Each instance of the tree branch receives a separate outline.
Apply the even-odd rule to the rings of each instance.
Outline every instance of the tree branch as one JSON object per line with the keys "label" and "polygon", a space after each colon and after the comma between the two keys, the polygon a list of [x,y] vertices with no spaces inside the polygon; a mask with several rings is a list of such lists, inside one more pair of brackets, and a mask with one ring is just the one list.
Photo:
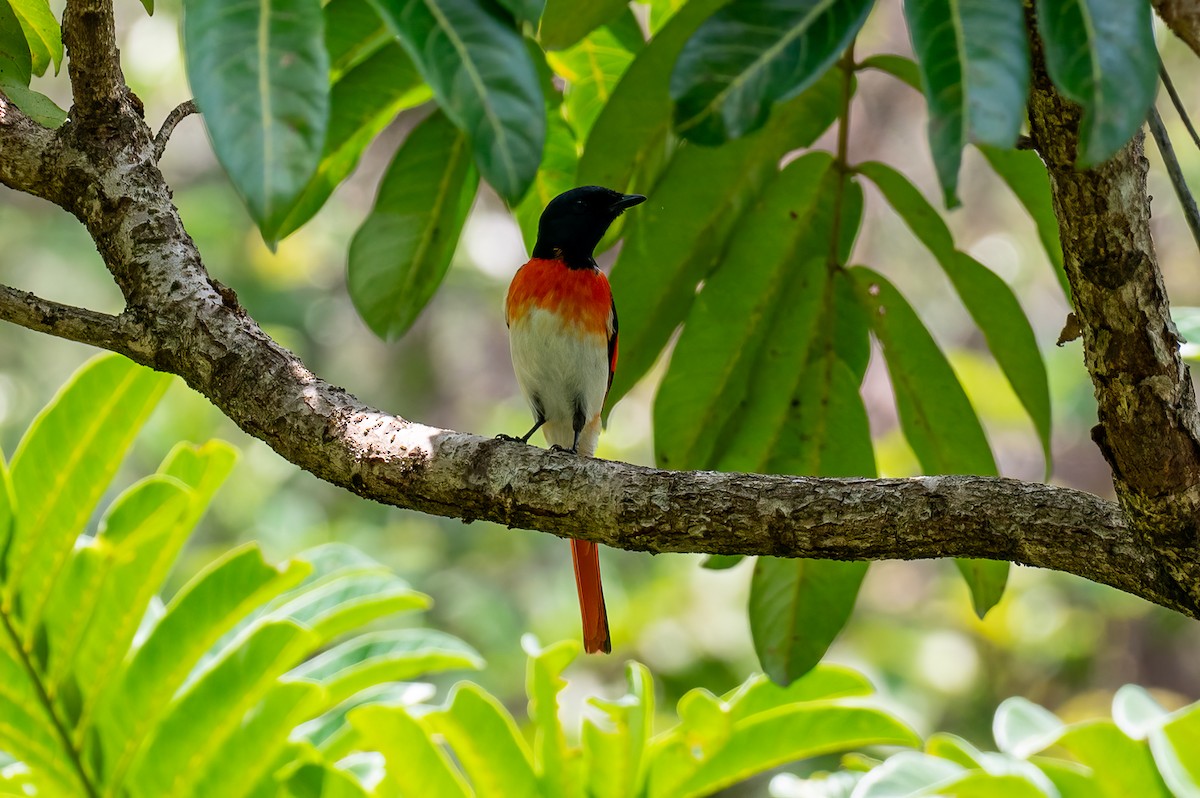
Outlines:
{"label": "tree branch", "polygon": [[1200,57],[1200,0],[1152,0],[1153,6],[1167,26]]}
{"label": "tree branch", "polygon": [[193,99],[187,100],[179,105],[167,116],[154,140],[154,152],[156,160],[161,160],[168,141],[178,123],[188,116],[200,112]]}
{"label": "tree branch", "polygon": [[138,342],[139,337],[130,323],[119,317],[56,302],[8,286],[0,285],[0,319],[30,329],[73,341],[101,347],[130,357],[143,355],[149,350]]}
{"label": "tree branch", "polygon": [[62,34],[68,57],[68,70],[72,86],[74,106],[70,116],[79,122],[109,115],[129,96],[120,65],[111,0],[68,0],[64,9]]}

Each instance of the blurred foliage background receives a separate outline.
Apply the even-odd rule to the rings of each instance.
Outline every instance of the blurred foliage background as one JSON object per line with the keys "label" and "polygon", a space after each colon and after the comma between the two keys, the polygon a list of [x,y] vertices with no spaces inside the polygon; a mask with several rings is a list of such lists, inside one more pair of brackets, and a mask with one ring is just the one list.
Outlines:
{"label": "blurred foliage background", "polygon": [[[250,315],[324,377],[370,404],[425,423],[488,435],[526,430],[529,421],[510,369],[501,303],[510,275],[526,258],[518,228],[500,201],[484,188],[473,210],[443,286],[407,337],[384,344],[359,320],[345,290],[346,250],[395,146],[426,112],[419,109],[403,116],[374,144],[355,175],[311,223],[269,252],[217,165],[198,117],[186,120],[176,130],[161,164],[183,217],[213,277],[234,288]],[[887,562],[871,570],[852,619],[829,658],[865,669],[919,731],[948,730],[986,746],[992,709],[1005,697],[1019,693],[1072,719],[1106,712],[1112,691],[1128,681],[1154,688],[1168,707],[1200,697],[1200,626],[1178,615],[1082,579],[1026,568],[1015,569],[1003,601],[981,622],[972,614],[964,585],[950,562]],[[576,600],[565,542],[544,535],[431,517],[372,504],[303,473],[239,430],[199,396],[177,382],[143,434],[121,487],[154,467],[175,441],[221,437],[238,445],[244,456],[186,554],[174,584],[234,543],[256,538],[275,559],[328,540],[352,543],[384,562],[437,602],[427,622],[471,642],[490,662],[478,680],[491,691],[519,703],[524,662],[518,639],[527,630],[547,641],[577,634]],[[582,693],[618,694],[625,658],[643,660],[661,677],[667,707],[692,686],[725,692],[757,667],[744,612],[749,566],[714,572],[698,568],[699,557],[645,555],[609,550],[603,556],[615,656],[583,660],[572,669],[570,707]],[[1049,368],[1054,412],[1053,482],[1111,497],[1110,474],[1088,435],[1096,415],[1078,343],[1054,346],[1068,310],[1027,216],[975,151],[968,150],[960,190],[964,207],[948,215],[958,245],[1013,284],[1038,336]],[[868,184],[866,221],[852,261],[884,271],[908,297],[949,355],[985,425],[1003,475],[1038,480],[1044,469],[1036,434],[940,271]],[[6,191],[0,204],[0,281],[60,301],[117,313],[121,299],[77,220],[47,203]],[[925,137],[924,101],[887,76],[863,72],[852,112],[851,160],[882,159],[909,175],[932,197],[939,196]],[[179,0],[160,0],[149,18],[134,0],[120,0],[116,6],[126,76],[153,127],[189,95],[179,47]],[[84,347],[7,325],[0,336],[0,443],[9,454],[34,413],[91,351]],[[1148,143],[1156,245],[1173,305],[1200,305],[1197,254],[1153,145]],[[598,456],[652,465],[650,410],[659,369],[615,407]],[[864,388],[882,476],[917,474],[917,463],[898,430],[885,369],[874,358]],[[898,0],[882,1],[858,39],[858,53],[909,53]],[[1159,35],[1159,47],[1187,106],[1200,110],[1200,83],[1185,79],[1189,54],[1170,35]],[[1191,185],[1200,185],[1200,152],[1180,145],[1182,168]],[[32,86],[68,106],[65,79],[37,78]],[[1175,141],[1186,139],[1181,121],[1159,103]]]}

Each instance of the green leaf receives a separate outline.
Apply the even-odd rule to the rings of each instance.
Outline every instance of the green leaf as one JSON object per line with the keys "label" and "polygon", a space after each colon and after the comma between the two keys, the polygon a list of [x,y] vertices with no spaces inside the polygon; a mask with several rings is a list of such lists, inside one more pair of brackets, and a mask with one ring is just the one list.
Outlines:
{"label": "green leaf", "polygon": [[621,322],[621,359],[609,396],[610,407],[647,371],[680,322],[686,317],[696,297],[696,287],[720,261],[730,233],[739,223],[742,212],[777,173],[779,159],[789,151],[810,144],[836,119],[841,91],[839,77],[831,72],[804,94],[780,106],[764,130],[719,148],[683,147],[675,155],[645,205],[630,219],[623,249],[610,277]]}
{"label": "green leaf", "polygon": [[577,750],[568,746],[559,714],[559,695],[566,685],[561,673],[580,655],[580,644],[573,640],[561,641],[542,650],[529,635],[521,641],[528,658],[526,673],[526,692],[529,702],[528,717],[534,728],[533,752],[541,787],[541,794],[566,797],[583,795],[580,772],[583,762]]}
{"label": "green leaf", "polygon": [[395,156],[382,181],[373,209],[349,245],[348,288],[357,310],[373,331],[383,339],[398,337],[409,328],[438,287],[448,267],[479,180],[470,162],[466,137],[457,131],[446,116],[436,112],[414,129]]}
{"label": "green leaf", "polygon": [[673,784],[656,771],[657,759],[651,767],[649,796],[685,797],[708,795],[776,766],[793,761],[868,745],[915,745],[919,743],[917,735],[899,720],[877,709],[836,704],[817,703],[813,704],[796,704],[759,714],[735,723],[729,741],[709,756],[702,758],[694,772],[680,782]]}
{"label": "green leaf", "polygon": [[973,608],[976,614],[980,619],[984,618],[988,611],[998,603],[1002,597],[1005,589],[1010,566],[1009,562],[990,560],[963,558],[955,558],[955,564],[970,590]]}
{"label": "green leaf", "polygon": [[919,92],[922,90],[920,69],[912,59],[903,56],[891,54],[876,54],[864,59],[857,65],[857,69],[873,69],[881,71],[894,77]]}
{"label": "green leaf", "polygon": [[0,0],[0,86],[15,85],[28,87],[31,77],[33,63],[30,48],[20,21],[8,0]]}
{"label": "green leaf", "polygon": [[738,565],[745,559],[743,555],[706,555],[700,567],[711,570],[724,570],[732,568]]}
{"label": "green leaf", "polygon": [[[338,766],[328,763],[307,763],[298,768],[287,778],[285,795],[289,798],[370,798],[366,790],[355,776]],[[376,792],[377,796],[387,794]],[[446,793],[429,793],[439,795]]]}
{"label": "green leaf", "polygon": [[1070,288],[1063,265],[1063,254],[1059,236],[1057,219],[1054,213],[1049,179],[1045,166],[1038,155],[1030,150],[1002,149],[985,145],[976,145],[993,169],[1009,187],[1034,221],[1041,242],[1065,296],[1070,297]]}
{"label": "green leaf", "polygon": [[15,576],[6,583],[0,610],[9,615],[19,594],[23,644],[29,648],[45,607],[78,536],[117,469],[133,439],[171,381],[170,377],[133,364],[119,355],[103,355],[83,366],[37,417],[22,440],[12,460],[11,475],[15,500],[20,512],[8,553],[8,572]]}
{"label": "green leaf", "polygon": [[469,139],[476,164],[484,178],[505,200],[515,204],[533,181],[541,160],[545,134],[543,96],[534,64],[521,36],[496,6],[487,0],[371,0],[374,6],[399,38],[432,89],[440,108]]}
{"label": "green leaf", "polygon": [[385,783],[402,795],[468,798],[472,793],[469,786],[451,761],[444,748],[434,741],[418,721],[401,708],[369,706],[353,710],[349,716],[350,722],[361,735],[365,745],[382,753],[388,762]]}
{"label": "green leaf", "polygon": [[1056,87],[1069,99],[1083,106],[1077,162],[1081,168],[1094,166],[1111,158],[1142,125],[1153,101],[1157,84],[1158,55],[1154,40],[1150,3],[1141,0],[1036,0],[1037,27],[1042,40],[1047,70]]}
{"label": "green leaf", "polygon": [[644,192],[649,190],[650,184],[634,186],[634,179],[664,157],[671,118],[671,102],[669,92],[670,71],[686,41],[703,21],[723,4],[724,0],[690,0],[640,52],[621,78],[593,125],[579,164],[578,183],[601,185],[624,191],[636,188]]}
{"label": "green leaf", "polygon": [[[691,309],[654,403],[655,454],[659,465],[679,469],[708,469],[721,454],[716,445],[723,429],[734,415],[754,412],[753,404],[758,397],[747,392],[758,352],[781,305],[800,319],[810,319],[807,339],[815,326],[827,267],[823,259],[805,258],[805,254],[827,248],[834,215],[832,201],[842,176],[833,169],[833,159],[828,153],[810,153],[792,162],[769,183],[733,231],[720,265],[706,280]],[[811,288],[802,294],[810,299],[797,307],[790,307],[784,298],[787,284],[801,271]]]}
{"label": "green leaf", "polygon": [[1014,145],[1024,119],[1029,85],[1029,50],[1022,3],[1018,0],[906,0],[904,8],[929,110],[928,136],[947,208],[959,204],[956,193],[962,150],[968,141],[979,141],[1002,147]]}
{"label": "green leaf", "polygon": [[431,732],[441,735],[453,751],[458,762],[469,779],[478,798],[508,798],[512,796],[534,796],[540,794],[530,752],[513,719],[498,700],[474,684],[462,682],[454,687],[448,707],[425,715],[421,719],[422,726]]}
{"label": "green leaf", "polygon": [[[233,758],[233,743],[240,739],[243,748],[251,745],[251,751],[242,751],[237,759],[258,755],[253,749],[258,748],[267,765],[286,740],[287,732],[321,691],[311,684],[305,689],[288,689],[271,696],[276,680],[315,643],[312,634],[302,626],[286,620],[257,627],[243,643],[216,662],[178,696],[172,702],[130,768],[126,781],[143,795],[192,794],[210,771],[234,765],[236,761],[217,760],[218,753]],[[301,702],[299,707],[280,702],[281,697]],[[230,793],[198,791],[202,795],[218,795]],[[250,734],[244,731],[248,726],[259,734]],[[264,706],[251,713],[262,701]]]}
{"label": "green leaf", "polygon": [[1033,422],[1041,442],[1048,476],[1051,464],[1051,429],[1052,417],[1047,373],[1033,329],[1011,289],[1003,280],[981,264],[955,248],[951,233],[938,212],[906,177],[881,161],[858,165],[857,170],[878,185],[891,206],[938,261],[982,332],[994,357]]}
{"label": "green leaf", "polygon": [[982,771],[972,771],[922,792],[918,795],[936,797],[952,795],[956,798],[1046,798],[1047,793],[1026,778],[1018,775],[995,775]]}
{"label": "green leaf", "polygon": [[586,140],[595,121],[609,100],[622,76],[644,44],[641,31],[633,14],[627,9],[610,24],[597,29],[573,46],[556,53],[547,53],[547,59],[555,73],[567,81],[564,103],[565,116],[580,141]]}
{"label": "green leaf", "polygon": [[[299,622],[313,631],[320,645],[378,619],[410,611],[428,608],[432,603],[429,597],[412,589],[402,580],[388,571],[338,573],[332,577],[290,592],[281,598],[287,600],[264,616],[272,620],[290,619]],[[298,558],[305,559],[302,553]]]}
{"label": "green leaf", "polygon": [[1164,780],[1174,794],[1180,798],[1193,798],[1200,795],[1200,761],[1195,754],[1200,748],[1200,706],[1193,704],[1174,713],[1157,729],[1150,733],[1149,742],[1155,763]]}
{"label": "green leaf", "polygon": [[999,750],[1020,758],[1027,758],[1053,744],[1063,733],[1065,726],[1059,718],[1044,708],[1021,697],[1012,697],[1002,702],[996,711],[993,723],[993,734]]}
{"label": "green leaf", "polygon": [[277,234],[280,240],[302,226],[321,208],[335,189],[356,167],[367,146],[404,110],[426,102],[432,94],[399,44],[389,43],[366,60],[356,65],[332,86],[330,101],[330,123],[320,161],[314,174],[300,193],[280,224]]}
{"label": "green leaf", "polygon": [[628,0],[590,0],[584,4],[572,0],[547,0],[538,31],[538,40],[546,51],[561,50],[575,44],[597,28],[611,21],[628,6]]}
{"label": "green leaf", "polygon": [[188,77],[218,158],[269,245],[279,240],[280,227],[296,199],[304,189],[320,161],[329,115],[329,61],[324,39],[324,21],[319,0],[266,0],[260,3],[229,4],[223,0],[188,0],[184,14],[183,33]]}
{"label": "green leaf", "polygon": [[927,789],[948,783],[959,777],[965,771],[961,765],[920,752],[905,751],[890,757],[887,761],[864,776],[854,791],[854,798],[914,798],[924,794]]}
{"label": "green leaf", "polygon": [[671,74],[670,94],[675,101],[675,131],[696,143],[714,145],[737,138],[764,126],[773,104],[792,98],[811,86],[833,63],[859,31],[874,0],[734,0],[707,19],[684,46]]}
{"label": "green leaf", "polygon": [[4,624],[0,632],[0,704],[3,708],[3,715],[0,719],[0,748],[32,769],[34,782],[47,790],[49,795],[76,795],[81,790],[77,773],[72,770],[69,757],[57,730],[56,721],[45,701],[43,689],[32,677],[28,658],[21,651],[8,618],[2,615]]}
{"label": "green leaf", "polygon": [[1121,731],[1132,739],[1144,740],[1161,727],[1168,716],[1168,712],[1154,700],[1146,689],[1136,685],[1127,684],[1119,688],[1114,695],[1112,713],[1114,722]]}
{"label": "green leaf", "polygon": [[570,126],[556,109],[548,110],[547,127],[547,136],[543,160],[534,182],[514,211],[527,251],[531,251],[535,245],[540,217],[547,204],[555,197],[576,185],[575,175],[578,159],[576,140]]}
{"label": "green leaf", "polygon": [[1045,757],[1034,757],[1030,761],[1049,778],[1059,794],[1059,798],[1092,798],[1103,793],[1091,769],[1070,761]]}
{"label": "green leaf", "polygon": [[864,696],[874,692],[871,682],[858,672],[842,666],[820,664],[786,686],[781,686],[764,674],[753,675],[737,688],[721,697],[729,706],[730,717],[736,722],[756,714],[772,711],[792,704],[812,701]]}
{"label": "green leaf", "polygon": [[32,74],[43,76],[52,63],[57,75],[63,58],[63,49],[60,26],[47,0],[7,0],[19,22],[30,50]]}
{"label": "green leaf", "polygon": [[615,700],[607,700],[595,697],[588,698],[588,703],[602,713],[603,721],[585,715],[583,723],[583,781],[591,798],[622,798],[639,794],[645,778],[647,744],[653,732],[655,702],[652,676],[644,665],[631,661],[626,664],[626,677],[629,688],[627,695]]}
{"label": "green leaf", "polygon": [[759,557],[755,566],[748,607],[751,631],[759,661],[764,671],[778,684],[788,684],[811,670],[821,659],[852,613],[859,587],[867,569],[868,563]]}
{"label": "green leaf", "polygon": [[165,614],[139,649],[125,663],[96,710],[99,737],[88,745],[103,745],[103,757],[110,765],[109,780],[119,782],[164,713],[172,696],[179,690],[202,655],[248,612],[299,582],[308,570],[306,564],[294,561],[281,570],[266,563],[257,547],[245,546],[231,551],[199,573],[170,601]]}
{"label": "green leaf", "polygon": [[50,98],[23,85],[18,82],[10,81],[4,73],[2,64],[0,64],[0,91],[4,92],[11,101],[35,122],[51,129],[57,129],[67,120],[67,113],[53,102]]}
{"label": "green leaf", "polygon": [[[368,0],[332,0],[324,6],[323,12],[325,19],[325,42],[330,64],[330,81],[335,85],[346,74],[386,47],[396,45],[396,40],[384,21]],[[331,114],[331,124],[337,121]]]}
{"label": "green leaf", "polygon": [[1171,792],[1159,773],[1147,742],[1133,740],[1126,736],[1111,721],[1103,720],[1073,724],[1057,741],[1057,745],[1069,752],[1078,761],[1094,770],[1098,783],[1103,787],[1102,798],[1122,798],[1135,795],[1141,798],[1171,798]]}

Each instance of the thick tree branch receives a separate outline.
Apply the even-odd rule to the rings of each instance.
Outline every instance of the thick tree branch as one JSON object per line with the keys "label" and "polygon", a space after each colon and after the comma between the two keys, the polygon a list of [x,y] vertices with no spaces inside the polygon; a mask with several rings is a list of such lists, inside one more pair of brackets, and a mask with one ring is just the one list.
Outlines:
{"label": "thick tree branch", "polygon": [[84,121],[94,117],[109,117],[129,94],[125,86],[116,43],[114,18],[111,0],[67,0],[63,16],[63,40],[68,56],[68,70],[73,90],[74,104],[71,117],[77,121]]}

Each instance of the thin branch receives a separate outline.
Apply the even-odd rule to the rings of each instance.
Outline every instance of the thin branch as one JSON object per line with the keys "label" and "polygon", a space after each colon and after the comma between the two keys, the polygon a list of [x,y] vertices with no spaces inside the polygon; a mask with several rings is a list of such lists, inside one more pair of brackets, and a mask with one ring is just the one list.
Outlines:
{"label": "thin branch", "polygon": [[132,323],[119,317],[56,302],[4,285],[0,285],[0,319],[33,330],[76,342],[97,346],[129,356],[145,352],[145,347],[137,345],[137,336],[132,333]]}
{"label": "thin branch", "polygon": [[179,105],[167,116],[154,140],[154,157],[156,161],[161,160],[168,141],[177,124],[189,115],[199,113],[199,109],[193,100],[187,100]]}
{"label": "thin branch", "polygon": [[1160,58],[1159,69],[1160,77],[1176,110],[1190,135],[1196,147],[1200,150],[1200,136],[1191,121],[1185,106],[1180,98],[1164,65]]}
{"label": "thin branch", "polygon": [[1162,158],[1187,222],[1198,248],[1200,248],[1200,214],[1195,199],[1189,189],[1172,146],[1169,136],[1156,107],[1152,106],[1147,121],[1151,132]]}

